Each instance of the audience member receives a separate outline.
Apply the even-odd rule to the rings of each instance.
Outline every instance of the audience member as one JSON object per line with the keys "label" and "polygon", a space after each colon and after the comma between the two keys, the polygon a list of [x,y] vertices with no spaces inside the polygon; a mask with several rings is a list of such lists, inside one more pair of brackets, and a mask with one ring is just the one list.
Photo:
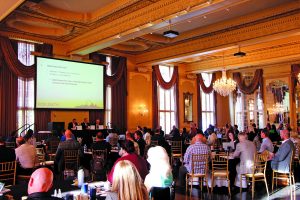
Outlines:
{"label": "audience member", "polygon": [[17,131],[14,131],[6,138],[6,142],[16,142],[17,136]]}
{"label": "audience member", "polygon": [[269,137],[272,142],[275,142],[280,141],[280,136],[276,129],[276,125],[274,124],[272,124],[271,129],[269,132]]}
{"label": "audience member", "polygon": [[18,147],[25,143],[25,142],[24,138],[20,136],[21,137],[16,138],[16,147]]}
{"label": "audience member", "polygon": [[270,158],[272,159],[271,164],[271,168],[274,170],[281,172],[286,173],[290,171],[290,161],[292,154],[294,150],[294,145],[292,141],[290,139],[290,133],[289,131],[285,129],[280,131],[280,136],[282,140],[283,140],[281,145],[276,153],[277,154],[271,153],[270,154]]}
{"label": "audience member", "polygon": [[146,176],[145,181],[145,187],[146,185],[148,191],[150,191],[151,187],[166,187],[171,186],[173,179],[172,173],[172,169],[169,162],[169,157],[167,153],[164,148],[160,146],[155,146],[157,147],[151,147],[148,151],[148,156],[147,160],[151,166],[149,174]]}
{"label": "audience member", "polygon": [[121,143],[121,148],[119,152],[119,154],[121,157],[115,163],[113,167],[108,176],[108,181],[111,182],[113,181],[113,177],[115,169],[116,164],[121,161],[124,160],[128,160],[132,162],[134,164],[138,171],[142,179],[144,180],[146,175],[148,174],[147,163],[144,159],[135,153],[134,152],[134,145],[132,141],[128,140],[124,141],[126,142]]}
{"label": "audience member", "polygon": [[181,141],[182,139],[178,128],[177,128],[174,124],[170,133],[171,136],[173,141]]}
{"label": "audience member", "polygon": [[109,133],[107,137],[106,138],[106,142],[107,142],[113,147],[117,146],[118,144],[119,137],[117,133]]}
{"label": "audience member", "polygon": [[66,141],[60,142],[57,149],[55,157],[55,163],[56,171],[57,169],[59,173],[60,172],[63,170],[63,163],[64,159],[63,154],[65,149],[72,149],[76,150],[77,148],[78,150],[82,147],[81,146],[77,141],[72,138],[72,133],[69,129],[65,131],[65,133]]}
{"label": "audience member", "polygon": [[269,132],[267,128],[266,128],[262,130],[261,129],[261,133],[262,143],[260,147],[259,152],[260,153],[264,152],[266,150],[270,152],[273,152],[274,151],[274,147],[272,142],[269,138],[268,135],[269,137]]}
{"label": "audience member", "polygon": [[124,136],[126,136],[126,140],[129,140],[133,142],[134,143],[134,147],[135,151],[134,152],[138,155],[140,155],[140,151],[138,143],[134,140],[132,133],[131,133],[128,131],[126,131],[126,135]]}
{"label": "audience member", "polygon": [[144,129],[144,133],[143,137],[144,141],[145,139],[146,145],[150,145],[151,143],[151,137],[152,137],[150,133],[150,130],[148,129]]}
{"label": "audience member", "polygon": [[16,159],[15,150],[11,148],[7,148],[5,145],[4,137],[0,136],[0,162],[8,162],[15,161]]}
{"label": "audience member", "polygon": [[210,129],[208,132],[209,134],[207,142],[208,145],[213,147],[217,142],[217,136],[214,131],[213,133]]}
{"label": "audience member", "polygon": [[202,142],[202,138],[205,136],[202,134],[197,134],[195,137],[195,143],[190,145],[187,149],[186,152],[184,156],[184,165],[180,167],[179,172],[179,183],[181,187],[185,186],[185,178],[186,174],[191,172],[192,170],[192,154],[210,154],[210,149],[208,145]]}
{"label": "audience member", "polygon": [[260,133],[255,133],[255,138],[254,136],[253,142],[255,146],[257,151],[259,151],[261,146],[262,140]]}
{"label": "audience member", "polygon": [[28,185],[28,195],[27,200],[42,200],[40,199],[46,200],[50,200],[61,199],[63,198],[53,197],[52,197],[50,193],[47,192],[52,188],[53,180],[53,173],[47,168],[39,168],[33,172],[30,178]]}
{"label": "audience member", "polygon": [[113,181],[112,185],[111,192],[107,192],[106,200],[145,200],[149,198],[148,193],[141,177],[137,169],[133,163],[128,160],[120,160],[115,166],[115,172],[113,176]]}
{"label": "audience member", "polygon": [[90,123],[88,122],[88,118],[84,118],[82,123],[81,124],[83,130],[89,129],[90,127]]}
{"label": "audience member", "polygon": [[163,130],[162,131],[162,126],[158,126],[157,130],[159,131],[161,137],[165,137],[165,134]]}
{"label": "audience member", "polygon": [[189,137],[190,140],[196,136],[197,132],[197,128],[195,123],[191,122],[190,124],[190,128]]}
{"label": "audience member", "polygon": [[141,131],[135,131],[134,138],[135,136],[135,139],[139,146],[140,153],[139,155],[143,157],[144,155],[146,142],[144,141],[143,136]]}
{"label": "audience member", "polygon": [[235,149],[238,142],[235,138],[234,134],[231,132],[228,133],[228,134],[230,145],[232,149]]}
{"label": "audience member", "polygon": [[39,163],[37,155],[36,148],[32,145],[30,144],[31,140],[30,133],[26,135],[25,135],[23,139],[24,139],[25,143],[21,145],[15,149],[16,159],[18,161],[19,165],[17,165],[17,174],[20,174],[27,175],[31,174],[33,169],[35,166],[35,165]]}
{"label": "audience member", "polygon": [[[66,141],[66,137],[65,134],[66,130],[62,130],[63,133],[60,139],[61,142]],[[71,131],[71,136],[73,140],[77,140],[76,139],[73,133]]]}
{"label": "audience member", "polygon": [[36,147],[36,138],[34,137],[34,133],[32,129],[28,129],[28,130],[24,136],[24,138],[27,142],[28,143]]}
{"label": "audience member", "polygon": [[76,130],[76,127],[78,124],[75,118],[73,118],[72,122],[69,122],[68,127],[69,130]]}
{"label": "audience member", "polygon": [[[237,174],[235,182],[236,187],[240,187],[240,175],[243,174],[248,173],[252,173],[253,169],[254,161],[254,156],[256,152],[256,148],[253,142],[247,140],[247,136],[246,133],[242,132],[240,132],[238,136],[239,142],[236,146],[235,153],[234,151],[233,157],[236,158],[240,158],[240,162],[236,167]],[[247,185],[245,180],[243,178],[242,184],[242,188],[247,188]]]}
{"label": "audience member", "polygon": [[105,141],[104,137],[102,132],[101,131],[97,133],[96,137],[96,141],[92,144],[91,148],[94,150],[107,150],[107,152],[109,155],[111,148],[110,144]]}

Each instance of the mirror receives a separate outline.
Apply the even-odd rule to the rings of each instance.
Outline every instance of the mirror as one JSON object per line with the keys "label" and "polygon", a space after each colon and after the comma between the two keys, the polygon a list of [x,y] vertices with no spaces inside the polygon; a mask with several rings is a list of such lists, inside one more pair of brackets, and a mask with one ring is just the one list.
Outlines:
{"label": "mirror", "polygon": [[266,87],[267,85],[267,120],[269,123],[273,123],[277,124],[282,123],[289,123],[289,95],[288,80],[285,80],[281,78],[280,79],[274,80],[267,82]]}
{"label": "mirror", "polygon": [[187,93],[183,93],[184,103],[184,122],[192,122],[193,120],[193,112],[192,114],[193,108],[193,94],[188,92]]}

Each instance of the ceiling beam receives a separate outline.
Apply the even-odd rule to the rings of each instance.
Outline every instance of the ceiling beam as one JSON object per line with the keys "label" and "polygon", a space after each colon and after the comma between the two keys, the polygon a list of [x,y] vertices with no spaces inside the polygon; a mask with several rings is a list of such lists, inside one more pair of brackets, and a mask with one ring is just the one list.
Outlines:
{"label": "ceiling beam", "polygon": [[1,4],[0,9],[0,21],[1,21],[13,11],[26,0],[1,0],[0,3]]}

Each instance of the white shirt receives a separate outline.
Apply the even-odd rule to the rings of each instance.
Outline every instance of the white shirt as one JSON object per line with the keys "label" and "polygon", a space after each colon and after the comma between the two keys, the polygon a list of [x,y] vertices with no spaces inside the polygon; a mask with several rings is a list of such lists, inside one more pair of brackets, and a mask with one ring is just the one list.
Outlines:
{"label": "white shirt", "polygon": [[266,150],[270,152],[273,152],[274,151],[274,147],[272,141],[267,137],[265,138],[263,138],[261,146],[259,152],[261,153],[265,151]]}
{"label": "white shirt", "polygon": [[15,149],[16,159],[20,164],[22,168],[33,168],[38,161],[36,150],[36,149],[33,145],[27,143],[23,144]]}

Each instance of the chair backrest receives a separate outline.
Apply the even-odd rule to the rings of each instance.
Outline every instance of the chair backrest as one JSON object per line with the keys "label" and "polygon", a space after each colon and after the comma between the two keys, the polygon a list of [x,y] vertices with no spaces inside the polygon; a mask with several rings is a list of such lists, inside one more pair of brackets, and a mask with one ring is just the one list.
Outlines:
{"label": "chair backrest", "polygon": [[107,150],[93,150],[92,153],[92,166],[91,166],[93,174],[94,173],[98,173],[104,171],[102,170],[106,170],[105,169],[107,158]]}
{"label": "chair backrest", "polygon": [[151,145],[156,146],[158,146],[158,140],[151,140]]}
{"label": "chair backrest", "polygon": [[79,150],[75,149],[77,150],[71,149],[65,149],[64,152],[64,157],[65,169],[71,170],[75,170],[74,171],[78,169],[79,152]]}
{"label": "chair backrest", "polygon": [[265,175],[266,167],[267,159],[268,155],[267,153],[256,153],[254,156],[254,163],[253,174],[260,173],[264,173]]}
{"label": "chair backrest", "polygon": [[5,142],[5,146],[8,148],[10,148],[15,149],[16,145],[15,142]]}
{"label": "chair backrest", "polygon": [[55,154],[60,142],[61,141],[52,140],[54,141],[50,141],[49,143],[48,152],[52,154]]}
{"label": "chair backrest", "polygon": [[152,187],[149,192],[149,196],[150,198],[148,199],[153,200],[162,200],[160,199],[167,200],[171,200],[171,192],[170,187]]}
{"label": "chair backrest", "polygon": [[294,170],[294,161],[295,153],[295,149],[293,149],[292,152],[290,159],[290,172],[292,172],[293,174]]}
{"label": "chair backrest", "polygon": [[216,153],[216,155],[215,153],[213,157],[212,155],[212,169],[213,171],[220,170],[224,170],[228,171],[228,153]]}
{"label": "chair backrest", "polygon": [[171,149],[173,154],[182,154],[182,141],[170,141]]}
{"label": "chair backrest", "polygon": [[43,148],[36,148],[37,155],[39,160],[39,162],[44,162],[45,160],[45,153]]}
{"label": "chair backrest", "polygon": [[5,182],[5,184],[10,185],[15,185],[16,173],[16,161],[11,161],[13,162],[4,162],[0,163],[0,180],[1,182]]}
{"label": "chair backrest", "polygon": [[201,174],[203,175],[207,173],[208,169],[208,159],[209,155],[207,154],[192,154],[192,172],[190,173],[195,174]]}

